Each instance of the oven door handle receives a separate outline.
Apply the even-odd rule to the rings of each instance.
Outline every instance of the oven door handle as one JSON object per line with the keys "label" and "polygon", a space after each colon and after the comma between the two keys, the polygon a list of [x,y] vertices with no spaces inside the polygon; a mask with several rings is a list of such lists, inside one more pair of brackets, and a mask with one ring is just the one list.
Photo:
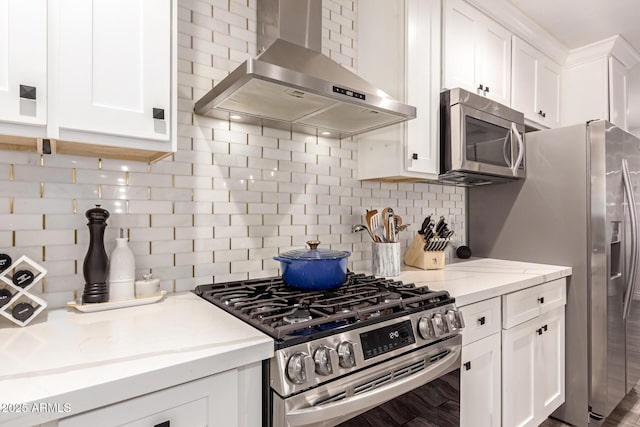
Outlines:
{"label": "oven door handle", "polygon": [[346,414],[352,414],[356,415],[412,390],[459,367],[460,360],[461,346],[455,346],[446,356],[439,358],[440,354],[434,356],[435,360],[422,371],[410,376],[390,383],[367,392],[324,405],[290,411],[286,416],[287,426],[309,426],[321,423],[326,423],[332,419],[342,417]]}

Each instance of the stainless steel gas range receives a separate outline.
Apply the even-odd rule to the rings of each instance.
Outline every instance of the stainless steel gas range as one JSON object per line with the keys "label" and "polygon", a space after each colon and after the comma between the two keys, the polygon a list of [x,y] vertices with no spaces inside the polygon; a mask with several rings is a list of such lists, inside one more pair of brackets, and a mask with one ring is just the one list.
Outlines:
{"label": "stainless steel gas range", "polygon": [[349,273],[345,285],[330,291],[300,291],[288,287],[277,277],[197,286],[194,292],[198,295],[271,336],[275,341],[275,356],[263,364],[263,426],[331,426],[404,425],[413,419],[427,421],[429,426],[459,426],[459,374],[463,318],[449,294],[401,282],[359,274]]}

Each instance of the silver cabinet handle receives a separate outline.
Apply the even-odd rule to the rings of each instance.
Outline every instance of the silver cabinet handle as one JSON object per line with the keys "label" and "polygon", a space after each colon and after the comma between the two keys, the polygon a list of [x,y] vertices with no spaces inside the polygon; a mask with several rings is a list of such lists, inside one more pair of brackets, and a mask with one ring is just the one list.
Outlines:
{"label": "silver cabinet handle", "polygon": [[516,160],[511,168],[513,176],[518,176],[518,169],[523,159],[524,155],[524,145],[523,140],[520,134],[517,129],[516,125],[512,121],[511,125],[511,129],[514,136],[518,142],[519,149],[518,156]]}
{"label": "silver cabinet handle", "polygon": [[628,205],[631,224],[631,261],[628,277],[628,281],[624,298],[623,318],[626,318],[629,314],[632,297],[635,287],[635,282],[637,278],[638,262],[638,219],[637,210],[634,193],[629,170],[627,160],[623,158],[622,163],[622,173],[626,198]]}

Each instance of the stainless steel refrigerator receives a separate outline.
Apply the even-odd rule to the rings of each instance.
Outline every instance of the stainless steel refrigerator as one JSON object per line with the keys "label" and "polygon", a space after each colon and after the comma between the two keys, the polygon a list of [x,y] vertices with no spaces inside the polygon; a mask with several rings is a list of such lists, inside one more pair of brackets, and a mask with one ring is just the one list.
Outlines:
{"label": "stainless steel refrigerator", "polygon": [[639,256],[638,207],[636,203],[640,197],[640,140],[606,121],[594,121],[587,124],[529,133],[525,136],[527,179],[506,184],[468,188],[468,244],[476,256],[527,261],[572,266],[573,274],[568,283],[566,314],[566,401],[552,416],[576,426],[598,425],[597,418],[608,416],[640,378],[640,301],[638,281]]}

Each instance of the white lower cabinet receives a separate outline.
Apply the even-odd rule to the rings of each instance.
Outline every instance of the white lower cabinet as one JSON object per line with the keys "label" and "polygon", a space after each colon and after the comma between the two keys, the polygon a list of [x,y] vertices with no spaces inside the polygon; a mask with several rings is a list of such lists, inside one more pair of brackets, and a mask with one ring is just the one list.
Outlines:
{"label": "white lower cabinet", "polygon": [[562,278],[490,299],[459,307],[464,319],[463,340],[460,380],[460,424],[464,427],[517,427],[538,426],[565,401],[565,327],[566,279]]}
{"label": "white lower cabinet", "polygon": [[501,423],[501,353],[500,334],[497,333],[463,347],[462,352],[462,365],[460,378],[461,386],[460,406],[461,410],[460,417],[461,427],[499,427]]}
{"label": "white lower cabinet", "polygon": [[[151,393],[63,419],[45,426],[50,427],[109,427],[113,426],[132,427],[207,427],[261,426],[261,362],[252,365],[228,371]],[[95,397],[97,404],[100,398]]]}
{"label": "white lower cabinet", "polygon": [[460,422],[462,427],[499,427],[501,423],[501,338],[500,334],[501,316],[501,310],[500,297],[460,307],[465,323],[463,332],[462,364],[460,377],[461,385],[460,408]]}
{"label": "white lower cabinet", "polygon": [[[502,331],[502,413],[503,425],[516,427],[537,426],[565,401],[565,309],[563,305],[549,310],[541,309],[542,313],[530,319]],[[533,295],[530,291],[545,285],[522,291],[525,295]],[[554,285],[565,287],[565,280],[560,280]],[[535,306],[536,300],[532,298],[531,307]],[[505,324],[510,324],[508,319],[504,319]]]}

